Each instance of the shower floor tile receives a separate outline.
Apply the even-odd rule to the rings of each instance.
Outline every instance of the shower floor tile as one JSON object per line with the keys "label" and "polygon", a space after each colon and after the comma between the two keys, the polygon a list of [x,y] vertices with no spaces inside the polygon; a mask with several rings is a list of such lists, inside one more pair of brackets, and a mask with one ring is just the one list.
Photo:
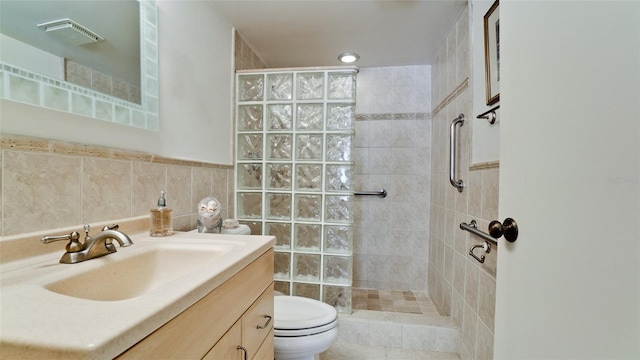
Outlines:
{"label": "shower floor tile", "polygon": [[352,310],[365,310],[406,313],[421,314],[433,314],[438,312],[425,292],[420,292],[396,290],[386,290],[370,289],[352,288]]}

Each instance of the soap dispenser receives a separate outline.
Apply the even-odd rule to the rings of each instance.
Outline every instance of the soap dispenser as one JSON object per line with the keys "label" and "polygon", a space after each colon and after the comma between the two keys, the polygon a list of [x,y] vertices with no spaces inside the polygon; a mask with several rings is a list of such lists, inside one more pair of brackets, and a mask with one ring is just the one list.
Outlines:
{"label": "soap dispenser", "polygon": [[165,192],[161,191],[160,197],[157,203],[157,207],[150,210],[150,236],[155,237],[162,237],[171,235],[173,233],[172,222],[172,209],[168,208],[166,203]]}

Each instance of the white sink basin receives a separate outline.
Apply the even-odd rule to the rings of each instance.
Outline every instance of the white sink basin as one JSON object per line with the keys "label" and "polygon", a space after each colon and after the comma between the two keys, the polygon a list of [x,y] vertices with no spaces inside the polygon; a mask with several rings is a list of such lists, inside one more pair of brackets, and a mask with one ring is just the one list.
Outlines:
{"label": "white sink basin", "polygon": [[128,247],[117,247],[116,253],[75,264],[60,264],[61,251],[0,264],[0,346],[4,357],[13,358],[82,359],[113,358],[144,338],[226,281],[273,246],[276,239],[272,236],[259,236],[183,233],[177,233],[167,238],[151,238],[146,232],[138,235],[129,234],[134,244]]}
{"label": "white sink basin", "polygon": [[[136,297],[162,287],[195,271],[230,251],[233,247],[215,244],[195,246],[191,245],[171,245],[163,244],[154,247],[150,247],[147,251],[127,257],[119,258],[109,255],[100,259],[104,262],[102,266],[47,284],[43,287],[53,292],[73,297],[92,300],[109,301],[122,300]],[[120,249],[123,253],[135,248]]]}

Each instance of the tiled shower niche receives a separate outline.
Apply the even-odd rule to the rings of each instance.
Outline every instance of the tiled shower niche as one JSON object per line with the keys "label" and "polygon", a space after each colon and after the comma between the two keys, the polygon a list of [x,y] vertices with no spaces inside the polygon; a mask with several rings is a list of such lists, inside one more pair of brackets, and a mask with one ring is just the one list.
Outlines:
{"label": "tiled shower niche", "polygon": [[276,290],[286,294],[302,296],[323,301],[336,307],[339,312],[351,313],[351,300],[353,237],[353,191],[351,187],[353,138],[355,125],[356,68],[314,69],[247,71],[238,71],[236,82],[237,86],[236,125],[237,132],[236,147],[236,217],[251,227],[253,234],[276,235],[274,274]]}

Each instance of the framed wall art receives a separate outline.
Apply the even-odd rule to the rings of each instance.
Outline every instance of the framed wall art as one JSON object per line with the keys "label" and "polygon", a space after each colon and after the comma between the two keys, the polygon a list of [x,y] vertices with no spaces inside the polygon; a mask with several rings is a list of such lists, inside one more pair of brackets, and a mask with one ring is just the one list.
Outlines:
{"label": "framed wall art", "polygon": [[499,10],[499,0],[496,0],[484,16],[484,39],[485,61],[486,89],[486,100],[487,105],[491,105],[499,101],[500,77],[500,64],[499,27],[500,23]]}

